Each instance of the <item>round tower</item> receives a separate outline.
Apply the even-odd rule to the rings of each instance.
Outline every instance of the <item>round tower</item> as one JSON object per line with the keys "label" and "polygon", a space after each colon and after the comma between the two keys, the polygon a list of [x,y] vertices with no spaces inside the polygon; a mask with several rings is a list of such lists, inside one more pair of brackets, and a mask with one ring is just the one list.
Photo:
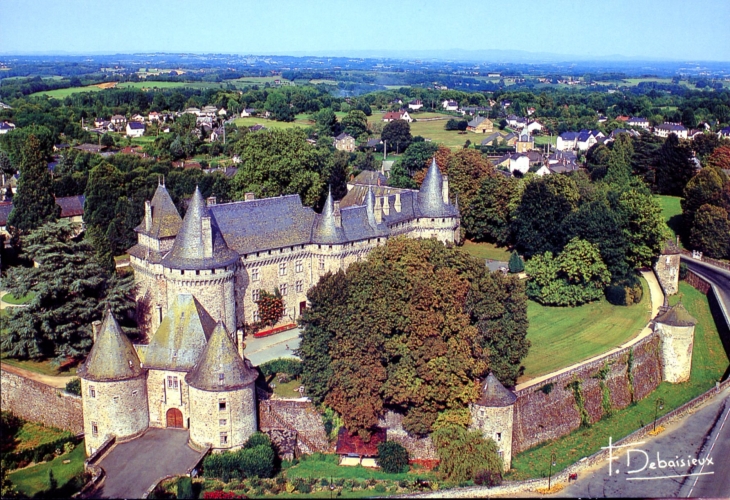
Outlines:
{"label": "round tower", "polygon": [[509,470],[511,465],[512,436],[513,424],[513,412],[516,396],[504,387],[494,375],[490,372],[483,384],[480,400],[470,405],[471,417],[471,427],[481,431],[484,437],[493,439],[497,446],[499,454],[503,462],[504,471]]}
{"label": "round tower", "polygon": [[187,374],[185,380],[189,387],[190,407],[190,440],[195,444],[201,446],[209,442],[215,450],[226,450],[240,448],[257,430],[257,416],[256,395],[254,383],[258,374],[249,361],[241,358],[238,354],[234,343],[222,322],[218,322],[202,354],[192,371]]}
{"label": "round tower", "polygon": [[136,352],[131,342],[121,330],[111,312],[107,311],[100,331],[95,335],[94,344],[86,360],[77,371],[81,384],[86,454],[90,455],[111,436],[115,436],[119,439],[130,438],[142,433],[148,427],[149,419],[146,388],[146,372],[141,366]]}
{"label": "round tower", "polygon": [[687,311],[679,301],[675,306],[655,318],[655,328],[659,333],[661,341],[663,372],[663,380],[672,383],[679,383],[689,380],[691,369],[694,332],[696,321]]}
{"label": "round tower", "polygon": [[239,258],[238,253],[228,248],[217,222],[205,202],[198,188],[196,189],[171,250],[162,260],[163,273],[166,283],[167,302],[166,309],[174,302],[179,294],[190,293],[196,298],[214,319],[222,321],[230,331],[236,331],[236,317],[234,288],[235,274]]}

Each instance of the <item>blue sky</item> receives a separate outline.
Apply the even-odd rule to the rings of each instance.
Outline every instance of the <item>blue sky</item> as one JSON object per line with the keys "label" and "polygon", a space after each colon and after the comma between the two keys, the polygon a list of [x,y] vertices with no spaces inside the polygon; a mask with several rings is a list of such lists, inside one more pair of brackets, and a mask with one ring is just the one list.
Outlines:
{"label": "blue sky", "polygon": [[655,59],[730,61],[730,1],[726,0],[539,0],[506,1],[478,0],[441,1],[421,0],[318,0],[314,1],[274,0],[153,0],[122,2],[82,0],[0,0],[0,53],[95,53],[174,52],[263,54],[319,53],[357,51],[479,50],[504,49],[574,55],[590,58],[615,55]]}

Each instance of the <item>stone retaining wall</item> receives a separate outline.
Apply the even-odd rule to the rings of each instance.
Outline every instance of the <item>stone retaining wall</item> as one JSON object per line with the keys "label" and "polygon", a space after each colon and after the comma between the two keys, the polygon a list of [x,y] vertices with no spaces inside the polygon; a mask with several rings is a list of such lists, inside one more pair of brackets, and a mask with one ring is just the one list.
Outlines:
{"label": "stone retaining wall", "polygon": [[0,406],[3,411],[10,411],[17,416],[26,420],[69,431],[75,434],[84,433],[82,407],[82,401],[80,397],[10,372],[0,368],[1,373],[0,386]]}

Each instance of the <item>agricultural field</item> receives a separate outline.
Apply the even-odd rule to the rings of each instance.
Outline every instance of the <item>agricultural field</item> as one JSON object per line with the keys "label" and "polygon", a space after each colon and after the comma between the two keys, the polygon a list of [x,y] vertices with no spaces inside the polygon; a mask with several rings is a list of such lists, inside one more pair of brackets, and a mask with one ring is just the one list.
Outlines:
{"label": "agricultural field", "polygon": [[75,87],[38,92],[30,95],[33,96],[44,95],[51,98],[62,99],[69,96],[77,93],[88,92],[98,92],[104,90],[94,85],[90,85],[92,86]]}
{"label": "agricultural field", "polygon": [[157,81],[146,81],[142,82],[126,82],[117,84],[117,88],[132,88],[145,90],[156,89],[183,88],[181,87],[200,89],[208,89],[210,88],[221,89],[225,87],[226,83],[210,82],[179,82]]}
{"label": "agricultural field", "polygon": [[275,80],[279,80],[283,83],[292,83],[286,79],[279,76],[255,77],[251,76],[249,77],[243,77],[236,79],[225,81],[231,83],[237,86],[246,85],[263,85],[267,83],[274,85]]}
{"label": "agricultural field", "polygon": [[639,334],[649,321],[651,304],[647,282],[642,279],[644,293],[640,303],[629,306],[613,306],[604,299],[577,307],[548,307],[529,300],[527,311],[529,324],[527,337],[532,344],[523,362],[525,373],[517,382],[522,383],[530,379],[576,363],[602,353],[620,345]]}

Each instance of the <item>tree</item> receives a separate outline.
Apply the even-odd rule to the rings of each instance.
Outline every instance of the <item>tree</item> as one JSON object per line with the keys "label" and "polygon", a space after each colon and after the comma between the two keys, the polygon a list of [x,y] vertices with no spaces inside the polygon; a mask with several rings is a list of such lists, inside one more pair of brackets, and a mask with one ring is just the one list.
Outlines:
{"label": "tree", "polygon": [[16,171],[6,153],[0,150],[0,173],[4,174],[7,178],[15,175]]}
{"label": "tree", "polygon": [[101,137],[100,141],[101,145],[109,147],[111,147],[115,146],[115,142],[113,137],[108,133],[106,133]]}
{"label": "tree", "polygon": [[379,444],[377,448],[378,454],[376,461],[377,465],[385,472],[394,474],[407,472],[408,468],[408,463],[409,459],[408,452],[402,445],[394,441],[386,441]]}
{"label": "tree", "polygon": [[340,128],[334,111],[330,108],[324,108],[313,115],[317,130],[318,136],[323,137],[333,137],[339,134],[339,130]]}
{"label": "tree", "polygon": [[694,220],[690,233],[690,245],[711,257],[716,258],[726,258],[730,253],[730,221],[728,218],[728,212],[723,208],[706,204],[701,206],[695,215]]}
{"label": "tree", "polygon": [[479,189],[484,179],[494,171],[494,167],[479,151],[472,149],[462,149],[455,152],[448,160],[447,167],[450,195],[455,198],[458,197],[460,209],[463,216],[469,213],[472,200]]}
{"label": "tree", "polygon": [[381,139],[386,142],[391,149],[395,148],[396,153],[403,151],[409,146],[412,140],[409,123],[403,120],[394,120],[385,125],[381,134]]}
{"label": "tree", "polygon": [[626,261],[632,269],[651,265],[652,258],[659,254],[663,245],[670,233],[663,216],[661,208],[657,200],[648,193],[644,193],[635,189],[631,189],[622,193],[619,198],[617,208],[618,212],[625,222],[623,226],[623,232],[628,244],[626,254]]}
{"label": "tree", "polygon": [[417,189],[418,185],[410,175],[408,171],[399,159],[392,167],[388,181],[388,185],[396,188],[413,189]]}
{"label": "tree", "polygon": [[632,173],[631,159],[634,152],[632,142],[630,136],[625,133],[620,133],[614,140],[608,160],[607,165],[607,172],[605,178],[606,182],[615,186],[622,188],[626,187],[630,184]]}
{"label": "tree", "polygon": [[397,161],[408,173],[411,177],[416,172],[428,167],[434,155],[438,149],[438,143],[425,142],[414,142],[410,144],[401,157]]}
{"label": "tree", "polygon": [[13,357],[37,359],[52,357],[63,360],[67,357],[82,358],[91,347],[91,323],[101,318],[104,310],[108,305],[117,318],[128,318],[134,307],[132,298],[133,281],[132,276],[120,278],[100,266],[94,256],[94,250],[87,241],[75,239],[77,227],[65,220],[46,224],[24,236],[22,242],[26,258],[39,265],[31,267],[15,267],[10,269],[0,283],[3,289],[18,297],[24,296],[31,292],[35,295],[26,307],[9,310],[5,324],[7,331],[0,344],[4,352]]}
{"label": "tree", "polygon": [[471,203],[471,209],[462,218],[462,222],[468,234],[478,241],[487,241],[502,245],[508,244],[511,238],[511,231],[510,227],[512,208],[512,204],[518,196],[517,185],[518,181],[512,178],[507,178],[498,173],[484,178],[479,189]]}
{"label": "tree", "polygon": [[680,144],[679,140],[675,134],[670,134],[658,152],[656,175],[656,181],[657,189],[661,193],[680,197],[688,181],[692,178],[695,173],[695,166],[691,149],[686,144]]}
{"label": "tree", "polygon": [[602,260],[597,246],[579,238],[574,238],[568,243],[560,254],[555,258],[550,251],[535,256],[527,262],[526,269],[530,279],[527,289],[527,293],[529,297],[544,305],[563,306],[575,306],[602,298],[604,289],[610,282],[610,273]]}
{"label": "tree", "polygon": [[44,156],[41,151],[39,143],[35,136],[31,135],[26,142],[23,151],[23,157],[20,168],[20,176],[16,193],[13,200],[13,208],[8,217],[7,224],[17,232],[26,232],[34,230],[47,222],[56,220],[60,214],[60,207],[56,204],[52,189],[52,180]]}
{"label": "tree", "polygon": [[513,251],[511,255],[508,263],[509,271],[512,273],[520,273],[524,271],[524,263],[522,259],[516,251]]}
{"label": "tree", "polygon": [[682,215],[685,228],[693,228],[695,214],[700,207],[707,204],[715,206],[722,206],[724,189],[727,182],[727,177],[722,170],[717,169],[713,165],[703,169],[694,176],[687,184],[684,190],[684,195],[681,204],[683,212]]}
{"label": "tree", "polygon": [[527,349],[524,289],[519,281],[488,272],[482,263],[457,250],[447,248],[437,241],[396,238],[371,252],[367,261],[350,265],[346,273],[325,276],[307,295],[311,306],[302,319],[302,378],[315,400],[322,400],[341,415],[347,428],[367,438],[386,408],[404,413],[404,427],[419,436],[430,432],[438,418],[463,409],[478,396],[478,386],[473,382],[487,372],[486,353],[490,353],[505,381],[513,383]]}
{"label": "tree", "polygon": [[432,437],[440,460],[439,471],[447,479],[456,483],[473,480],[484,470],[500,477],[503,469],[502,461],[499,456],[496,444],[492,439],[485,439],[480,430],[468,430],[462,427],[453,425],[442,428],[433,433]]}
{"label": "tree", "polygon": [[367,117],[364,112],[356,109],[354,109],[349,111],[345,117],[341,120],[341,125],[344,132],[356,138],[363,134],[367,133],[368,129]]}
{"label": "tree", "polygon": [[268,95],[264,106],[265,110],[270,112],[274,120],[289,122],[294,120],[294,113],[285,95],[279,92],[270,92]]}
{"label": "tree", "polygon": [[284,311],[283,300],[277,287],[272,295],[264,290],[260,291],[259,299],[255,301],[257,305],[260,317],[258,324],[259,327],[263,327],[272,326],[278,322],[283,316]]}
{"label": "tree", "polygon": [[706,162],[707,166],[711,166],[716,168],[720,170],[730,170],[730,146],[720,146],[713,150],[709,155]]}

